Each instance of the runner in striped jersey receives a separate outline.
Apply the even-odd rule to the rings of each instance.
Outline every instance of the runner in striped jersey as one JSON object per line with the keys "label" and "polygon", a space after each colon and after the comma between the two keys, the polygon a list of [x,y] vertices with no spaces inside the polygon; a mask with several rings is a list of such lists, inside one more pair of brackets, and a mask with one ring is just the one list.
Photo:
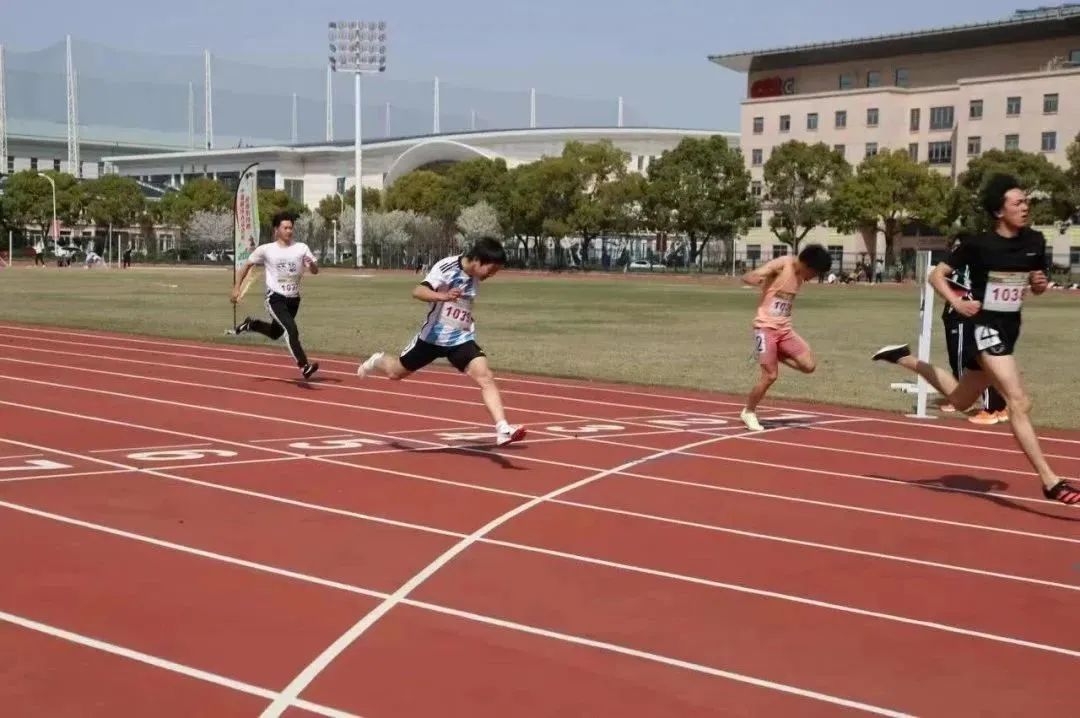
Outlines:
{"label": "runner in striped jersey", "polygon": [[413,291],[412,297],[429,304],[425,322],[398,358],[377,351],[356,370],[360,377],[381,374],[393,380],[403,379],[439,358],[446,358],[458,371],[468,374],[480,387],[483,401],[495,424],[497,446],[521,440],[526,434],[525,427],[507,424],[500,395],[485,354],[476,341],[473,305],[480,282],[495,275],[505,262],[505,252],[500,242],[492,238],[480,238],[465,254],[448,256],[435,264],[425,278]]}

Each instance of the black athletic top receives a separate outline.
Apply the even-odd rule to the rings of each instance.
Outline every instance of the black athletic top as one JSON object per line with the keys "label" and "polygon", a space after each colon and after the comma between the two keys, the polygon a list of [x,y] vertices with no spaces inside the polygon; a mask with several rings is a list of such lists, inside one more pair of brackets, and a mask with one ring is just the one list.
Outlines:
{"label": "black athletic top", "polygon": [[956,272],[967,269],[972,299],[982,302],[983,308],[975,318],[1006,317],[1018,317],[1028,284],[1029,273],[1038,270],[1046,271],[1046,240],[1042,233],[1025,227],[1015,238],[1006,238],[994,232],[962,239],[944,262]]}

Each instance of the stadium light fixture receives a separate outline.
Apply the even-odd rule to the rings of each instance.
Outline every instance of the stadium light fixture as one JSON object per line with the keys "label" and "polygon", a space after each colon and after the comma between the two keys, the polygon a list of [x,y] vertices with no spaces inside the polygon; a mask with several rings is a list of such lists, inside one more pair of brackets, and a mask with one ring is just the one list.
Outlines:
{"label": "stadium light fixture", "polygon": [[330,21],[328,28],[329,66],[332,72],[353,73],[355,96],[355,138],[354,142],[355,164],[355,221],[354,238],[356,246],[355,267],[363,267],[362,196],[361,172],[362,156],[361,75],[385,72],[387,52],[387,27],[385,21]]}

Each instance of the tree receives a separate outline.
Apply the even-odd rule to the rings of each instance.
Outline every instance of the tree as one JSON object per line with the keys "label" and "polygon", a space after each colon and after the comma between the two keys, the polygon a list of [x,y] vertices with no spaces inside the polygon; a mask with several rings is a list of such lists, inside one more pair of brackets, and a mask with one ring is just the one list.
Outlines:
{"label": "tree", "polygon": [[163,222],[182,229],[186,228],[196,212],[202,211],[211,212],[232,210],[233,196],[224,185],[210,178],[201,177],[184,183],[179,192],[169,192],[160,201],[160,215]]}
{"label": "tree", "polygon": [[6,179],[2,200],[5,214],[13,226],[31,226],[37,228],[45,235],[49,235],[53,214],[53,189],[46,177],[51,178],[55,184],[56,216],[61,223],[68,226],[76,225],[80,222],[86,200],[82,187],[72,175],[56,172],[39,173],[35,170],[24,170],[12,174]]}
{"label": "tree", "polygon": [[481,200],[475,204],[465,208],[460,212],[456,223],[459,233],[459,241],[466,246],[479,238],[485,236],[502,237],[502,230],[496,210],[486,201]]}
{"label": "tree", "polygon": [[110,174],[101,177],[85,184],[84,189],[87,200],[86,213],[95,224],[101,226],[130,227],[137,223],[145,209],[146,202],[143,194],[137,183],[133,178]]}
{"label": "tree", "polygon": [[988,229],[991,224],[990,218],[979,205],[978,198],[980,191],[992,174],[1006,173],[1014,176],[1025,190],[1047,196],[1046,200],[1033,202],[1031,209],[1031,219],[1034,224],[1048,224],[1068,218],[1076,209],[1077,203],[1066,171],[1049,161],[1045,155],[1013,150],[992,149],[972,160],[958,179],[958,190],[957,207],[958,217],[967,228],[975,231]]}
{"label": "tree", "polygon": [[306,205],[294,199],[284,191],[262,189],[258,191],[258,204],[261,229],[266,233],[272,232],[272,218],[277,212],[288,211],[300,217],[309,211]]}
{"label": "tree", "polygon": [[[894,243],[906,222],[918,222],[938,228],[947,223],[951,190],[950,180],[925,164],[916,163],[905,150],[884,150],[860,163],[855,174],[839,184],[834,192],[831,215],[833,224],[842,231],[861,230],[871,238],[882,232],[885,239],[885,263],[891,266],[895,260]],[[875,243],[870,242],[871,254]]]}
{"label": "tree", "polygon": [[219,211],[197,211],[191,217],[186,235],[189,241],[201,252],[220,248],[229,243],[233,235],[234,225],[233,212],[217,210]]}
{"label": "tree", "polygon": [[770,229],[779,240],[791,246],[796,254],[801,242],[812,229],[825,223],[830,215],[831,197],[837,185],[851,175],[851,168],[842,154],[822,142],[812,145],[792,140],[775,148],[764,167],[764,199],[767,207],[772,213],[769,223]]}
{"label": "tree", "polygon": [[590,244],[595,237],[603,234],[619,223],[624,209],[619,200],[626,192],[609,190],[611,185],[623,183],[628,175],[627,166],[630,154],[619,149],[608,139],[595,143],[585,144],[577,142],[567,143],[562,154],[563,158],[569,162],[572,169],[575,186],[570,199],[571,207],[566,222],[571,230],[582,237],[581,248],[583,259],[588,257]]}
{"label": "tree", "polygon": [[1067,158],[1069,166],[1066,174],[1070,189],[1069,200],[1074,207],[1080,208],[1080,132],[1067,149]]}
{"label": "tree", "polygon": [[546,244],[541,240],[547,237],[561,238],[569,232],[568,220],[577,186],[573,164],[563,157],[545,157],[538,161],[516,167],[510,173],[505,228],[520,239],[524,247],[527,259],[530,253],[529,239],[532,239],[538,261],[545,260]]}
{"label": "tree", "polygon": [[446,203],[446,184],[444,176],[427,170],[416,170],[399,178],[386,192],[386,209],[391,210],[410,210],[442,219],[449,222],[457,215],[447,216],[444,210]]}
{"label": "tree", "polygon": [[646,217],[656,230],[685,233],[690,243],[690,262],[698,261],[709,241],[715,238],[725,239],[731,249],[736,235],[746,230],[758,209],[757,203],[750,195],[750,177],[740,151],[729,146],[725,138],[720,135],[706,138],[685,138],[672,150],[666,151],[649,166],[648,173],[649,182],[645,200]]}
{"label": "tree", "polygon": [[504,220],[509,195],[508,170],[504,159],[499,158],[494,160],[482,157],[471,160],[456,163],[450,166],[443,175],[443,184],[445,192],[445,206],[439,211],[443,216],[457,218],[464,209],[484,201],[500,214],[500,222]]}

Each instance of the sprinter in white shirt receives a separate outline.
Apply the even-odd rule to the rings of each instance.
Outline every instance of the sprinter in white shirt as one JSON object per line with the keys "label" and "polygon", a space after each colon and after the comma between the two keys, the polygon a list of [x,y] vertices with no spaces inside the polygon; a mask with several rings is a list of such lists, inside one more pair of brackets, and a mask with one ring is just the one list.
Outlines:
{"label": "sprinter in white shirt", "polygon": [[319,268],[307,244],[293,241],[295,215],[289,212],[279,212],[272,217],[274,241],[257,246],[239,272],[232,293],[232,303],[238,303],[244,280],[254,265],[264,265],[266,292],[265,304],[273,322],[246,317],[236,328],[236,334],[253,330],[275,340],[285,335],[288,348],[306,380],[319,369],[319,364],[310,362],[300,342],[298,326],[295,321],[301,299],[301,279],[306,269],[317,275]]}

